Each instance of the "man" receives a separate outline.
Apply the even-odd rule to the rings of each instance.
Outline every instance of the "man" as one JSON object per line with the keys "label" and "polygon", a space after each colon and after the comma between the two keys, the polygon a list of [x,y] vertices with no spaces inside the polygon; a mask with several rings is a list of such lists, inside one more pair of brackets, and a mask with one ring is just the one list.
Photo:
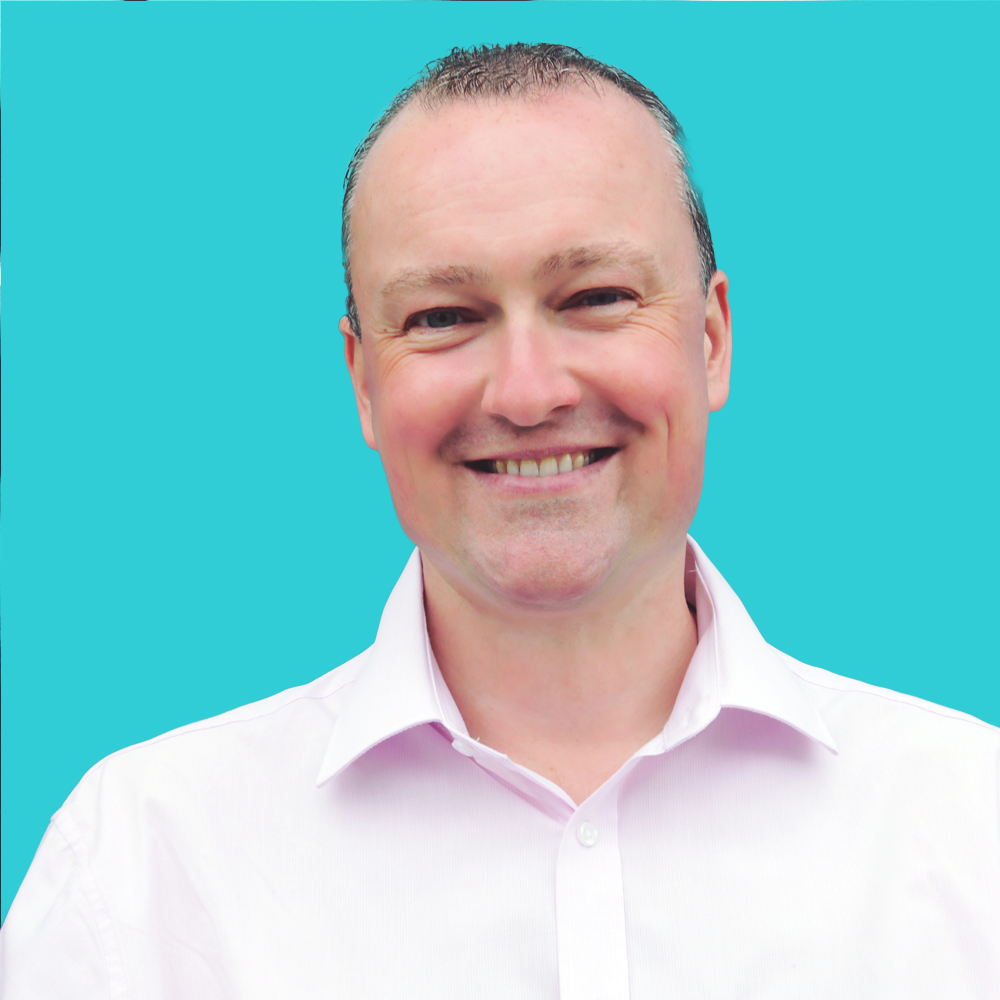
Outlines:
{"label": "man", "polygon": [[399,97],[356,153],[345,191],[344,248],[350,297],[341,328],[365,440],[380,453],[400,522],[418,547],[390,597],[373,647],[314,683],[118,753],[93,768],[53,820],[4,928],[4,997],[255,998],[611,998],[996,997],[1000,991],[1000,741],[997,730],[968,716],[806,666],[766,645],[733,592],[687,534],[700,494],[708,414],[727,400],[731,342],[727,276],[716,269],[706,217],[686,175],[677,124],[657,98],[630,77],[562,46],[514,46],[452,52]]}

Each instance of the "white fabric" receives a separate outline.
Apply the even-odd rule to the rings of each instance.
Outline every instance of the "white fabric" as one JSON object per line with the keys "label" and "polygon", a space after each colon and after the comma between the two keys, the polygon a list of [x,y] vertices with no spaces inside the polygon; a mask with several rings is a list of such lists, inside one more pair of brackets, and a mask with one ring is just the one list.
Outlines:
{"label": "white fabric", "polygon": [[54,818],[0,934],[3,1000],[127,998],[131,1000],[399,1000],[413,996],[446,1000],[613,1000],[981,998],[1000,998],[1000,731],[963,714],[803,665],[767,645],[719,573],[691,541],[689,581],[697,609],[699,643],[666,729],[579,807],[552,783],[470,739],[431,655],[424,621],[419,556],[415,553],[386,605],[376,641],[368,651],[311,684],[113,754],[90,771]]}

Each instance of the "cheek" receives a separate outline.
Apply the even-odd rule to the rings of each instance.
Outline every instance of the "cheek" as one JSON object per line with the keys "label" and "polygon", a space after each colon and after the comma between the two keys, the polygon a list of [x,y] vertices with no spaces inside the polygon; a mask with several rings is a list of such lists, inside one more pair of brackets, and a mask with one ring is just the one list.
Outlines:
{"label": "cheek", "polygon": [[643,426],[652,435],[668,434],[672,445],[703,434],[707,426],[708,398],[703,359],[676,341],[662,334],[650,333],[646,335],[622,337],[617,343],[608,343],[592,366],[595,388],[627,416]]}
{"label": "cheek", "polygon": [[708,421],[707,385],[703,367],[696,356],[670,345],[647,346],[619,364],[609,365],[607,370],[614,383],[607,391],[614,394],[613,403],[627,416],[642,426],[643,432],[632,454],[625,489],[628,502],[659,525],[686,528],[694,515],[701,492]]}
{"label": "cheek", "polygon": [[455,354],[416,354],[380,359],[377,378],[372,387],[373,427],[381,458],[394,496],[410,498],[415,494],[415,480],[420,479],[422,493],[427,487],[426,470],[440,461],[439,449],[446,436],[458,426],[476,398],[476,382]]}

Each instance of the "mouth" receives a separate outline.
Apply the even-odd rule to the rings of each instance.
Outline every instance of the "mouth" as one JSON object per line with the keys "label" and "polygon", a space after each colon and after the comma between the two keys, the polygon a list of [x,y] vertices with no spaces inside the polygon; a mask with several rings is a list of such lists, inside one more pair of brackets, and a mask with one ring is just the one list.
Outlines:
{"label": "mouth", "polygon": [[548,477],[567,474],[606,459],[620,449],[614,447],[602,447],[583,451],[555,452],[548,455],[526,458],[494,458],[465,462],[466,467],[482,473],[533,478]]}

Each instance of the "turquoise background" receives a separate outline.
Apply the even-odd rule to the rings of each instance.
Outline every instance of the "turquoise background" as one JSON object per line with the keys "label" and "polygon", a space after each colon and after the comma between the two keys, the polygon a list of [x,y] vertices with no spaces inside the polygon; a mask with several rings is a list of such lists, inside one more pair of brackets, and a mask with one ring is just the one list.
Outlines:
{"label": "turquoise background", "polygon": [[732,400],[712,421],[706,488],[694,532],[772,643],[813,664],[940,702],[1000,724],[1000,685],[994,632],[998,546],[996,496],[998,7],[994,4],[696,4],[568,3],[4,4],[6,246],[3,546],[3,913],[52,814],[89,766],[115,749],[316,677],[371,643],[382,605],[411,548],[397,526],[377,457],[363,446],[341,357],[338,225],[342,175],[351,149],[393,94],[429,60],[457,44],[514,40],[561,40],[627,69],[659,92],[684,124],[723,266],[731,276],[736,338]]}

